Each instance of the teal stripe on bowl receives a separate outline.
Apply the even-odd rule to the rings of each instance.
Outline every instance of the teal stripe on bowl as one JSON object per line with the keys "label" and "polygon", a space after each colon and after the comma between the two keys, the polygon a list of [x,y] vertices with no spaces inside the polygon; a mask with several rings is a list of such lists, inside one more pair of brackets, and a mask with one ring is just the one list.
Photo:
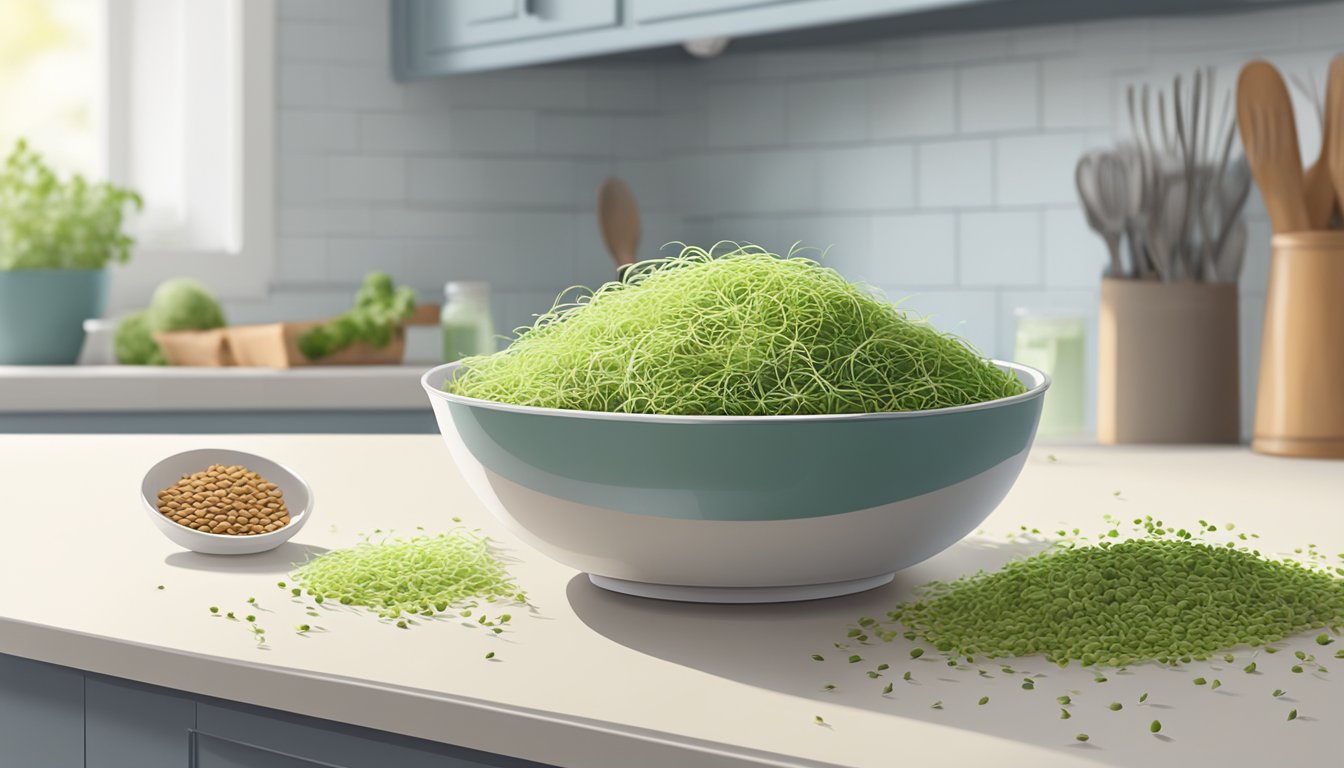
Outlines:
{"label": "teal stripe on bowl", "polygon": [[682,519],[737,521],[785,520],[841,514],[912,498],[969,479],[1025,449],[1032,441],[1042,402],[1043,388],[1036,396],[984,409],[909,417],[819,421],[785,421],[684,423],[590,418],[509,411],[449,401],[455,427],[472,454],[488,469],[527,488],[566,500],[635,514]]}

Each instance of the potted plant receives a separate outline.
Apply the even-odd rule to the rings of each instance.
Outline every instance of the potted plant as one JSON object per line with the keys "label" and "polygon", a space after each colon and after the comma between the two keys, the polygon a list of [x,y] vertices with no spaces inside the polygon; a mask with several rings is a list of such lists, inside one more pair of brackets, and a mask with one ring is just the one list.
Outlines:
{"label": "potted plant", "polygon": [[76,361],[83,339],[83,320],[102,315],[108,287],[107,263],[127,261],[134,241],[123,230],[123,218],[128,205],[140,210],[143,201],[135,192],[106,183],[90,183],[78,174],[62,181],[22,139],[0,168],[0,364],[68,364]]}

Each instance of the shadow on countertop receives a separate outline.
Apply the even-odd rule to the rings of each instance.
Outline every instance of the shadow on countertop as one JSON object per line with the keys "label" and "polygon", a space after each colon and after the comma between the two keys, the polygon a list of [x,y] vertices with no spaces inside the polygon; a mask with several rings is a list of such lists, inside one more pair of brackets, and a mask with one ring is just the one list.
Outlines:
{"label": "shadow on countertop", "polygon": [[[979,659],[962,671],[951,667],[931,646],[904,640],[860,644],[845,635],[861,615],[885,620],[887,611],[913,594],[915,587],[933,580],[948,580],[1043,550],[1043,542],[998,542],[969,538],[930,561],[899,573],[891,584],[859,594],[804,602],[746,605],[702,604],[654,600],[614,593],[595,586],[581,573],[567,584],[567,599],[578,618],[594,632],[626,648],[715,676],[821,703],[852,707],[959,728],[1076,753],[1079,749],[1104,762],[1130,763],[1159,744],[1141,737],[1120,749],[1116,739],[1098,738],[1105,715],[1118,722],[1101,698],[1128,691],[1123,679],[1096,693],[1093,672],[1074,665],[1064,671],[1038,657],[996,660]],[[1060,721],[1056,698],[1071,689],[1084,691],[1088,711]],[[800,724],[808,725],[814,709],[837,727],[843,724],[843,711],[812,708],[800,710]],[[1039,673],[1034,691],[1022,690],[1023,678]],[[1075,742],[1075,734],[1091,730],[1091,742]],[[1145,677],[1170,674],[1167,669],[1144,669]],[[924,656],[913,660],[908,653],[917,646],[926,648]],[[1144,720],[1138,735],[1146,738],[1148,720]],[[850,654],[863,656],[860,662],[848,663]],[[1002,672],[1004,664],[1014,667],[1013,675]],[[977,704],[984,695],[991,697],[986,705]],[[1129,686],[1139,685],[1130,672]],[[1151,719],[1157,712],[1140,713]]]}
{"label": "shadow on countertop", "polygon": [[165,557],[165,563],[171,567],[192,570],[226,573],[287,573],[296,566],[326,552],[325,548],[288,541],[269,551],[242,556],[234,555],[214,555],[188,551],[175,552]]}

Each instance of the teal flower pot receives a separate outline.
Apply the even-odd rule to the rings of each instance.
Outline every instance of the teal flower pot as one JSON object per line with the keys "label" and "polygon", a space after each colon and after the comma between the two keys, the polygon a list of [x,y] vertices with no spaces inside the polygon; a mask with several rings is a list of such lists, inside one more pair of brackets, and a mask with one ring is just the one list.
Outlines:
{"label": "teal flower pot", "polygon": [[0,364],[47,365],[76,363],[84,339],[83,320],[102,316],[108,290],[108,275],[106,269],[94,270],[24,270],[0,271]]}

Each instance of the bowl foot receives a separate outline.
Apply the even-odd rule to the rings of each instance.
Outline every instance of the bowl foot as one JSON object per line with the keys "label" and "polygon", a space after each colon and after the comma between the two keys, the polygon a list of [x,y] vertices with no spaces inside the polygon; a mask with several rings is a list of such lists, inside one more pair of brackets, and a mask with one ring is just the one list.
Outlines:
{"label": "bowl foot", "polygon": [[588,579],[597,587],[625,594],[655,599],[701,603],[734,603],[738,604],[787,602],[813,600],[852,594],[882,586],[894,580],[894,572],[876,576],[846,581],[818,584],[769,587],[716,587],[669,585],[639,582],[589,574]]}

